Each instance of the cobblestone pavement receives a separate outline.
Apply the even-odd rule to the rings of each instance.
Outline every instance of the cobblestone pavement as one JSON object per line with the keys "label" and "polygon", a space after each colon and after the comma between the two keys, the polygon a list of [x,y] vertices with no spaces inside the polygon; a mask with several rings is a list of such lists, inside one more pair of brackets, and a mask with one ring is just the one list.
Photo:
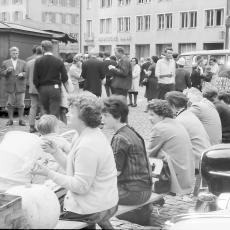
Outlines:
{"label": "cobblestone pavement", "polygon": [[[165,204],[161,207],[155,206],[152,214],[151,223],[152,227],[145,227],[130,223],[125,221],[121,221],[115,218],[111,219],[113,224],[117,229],[161,229],[161,228],[165,221],[169,220],[172,217],[176,215],[186,213],[190,211],[194,207],[196,199],[184,196],[184,197],[165,195]],[[146,100],[143,95],[144,95],[144,90],[145,89],[141,88],[138,101],[138,106],[134,108],[130,108],[129,124],[135,128],[144,138],[146,142],[147,141],[151,130],[151,126],[148,120],[148,114],[144,112],[146,105]],[[28,131],[28,126],[24,127],[18,126],[18,122],[16,118],[13,127],[5,128],[5,124],[7,120],[6,118],[0,118],[0,141],[5,133],[10,130],[21,130]],[[104,130],[109,139],[111,138],[112,132],[108,130]],[[65,132],[68,128],[63,126],[61,130]],[[28,120],[28,117],[25,118]]]}

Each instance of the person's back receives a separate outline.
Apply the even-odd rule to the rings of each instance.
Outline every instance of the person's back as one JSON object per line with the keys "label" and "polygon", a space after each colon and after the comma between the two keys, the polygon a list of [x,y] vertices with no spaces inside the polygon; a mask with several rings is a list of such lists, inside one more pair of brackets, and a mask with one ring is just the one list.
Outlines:
{"label": "person's back", "polygon": [[183,194],[190,193],[193,188],[195,170],[192,149],[192,145],[188,134],[185,128],[177,121],[173,119],[169,118],[165,118],[154,126],[150,138],[148,148],[148,153],[150,157],[158,157],[160,158],[166,155],[169,166],[172,179],[171,192],[178,194]]}
{"label": "person's back", "polygon": [[[63,62],[58,58],[52,55],[45,55],[36,60],[35,65],[36,70],[35,71],[34,76],[35,74],[35,82],[34,82],[37,88],[40,86],[49,85],[53,85],[58,84],[56,85],[61,85],[61,82],[65,83],[67,80],[68,79],[66,70]],[[61,72],[64,76],[65,74],[64,78],[60,78],[60,76]]]}
{"label": "person's back", "polygon": [[193,103],[191,107],[188,109],[191,111],[197,116],[204,126],[204,127],[206,131],[209,136],[211,145],[213,145],[221,143],[222,138],[221,123],[219,115],[213,103],[204,98],[200,102],[196,103]]}
{"label": "person's back", "polygon": [[182,112],[176,117],[176,120],[182,124],[185,128],[189,135],[192,146],[193,152],[195,159],[195,166],[198,170],[201,156],[204,150],[211,146],[209,139],[209,137],[201,122],[197,117],[197,116],[190,111],[188,110],[186,110]]}
{"label": "person's back", "polygon": [[191,87],[191,83],[190,76],[189,72],[183,68],[178,68],[176,69],[175,80],[175,90],[180,91],[182,92],[184,89],[189,88]]}
{"label": "person's back", "polygon": [[84,90],[90,91],[91,92],[97,96],[101,96],[102,90],[102,85],[101,81],[105,76],[103,68],[103,62],[98,60],[95,58],[90,58],[90,59],[83,63],[82,66],[82,76],[85,80],[84,86]]}
{"label": "person's back", "polygon": [[214,102],[214,104],[219,114],[221,122],[222,128],[222,143],[230,143],[230,107],[227,105],[219,101],[220,102]]}
{"label": "person's back", "polygon": [[[151,179],[151,171],[144,144],[142,140],[138,135],[132,128],[128,126],[124,126],[115,134],[113,138],[111,143],[115,156],[116,161],[118,169],[122,173],[118,177],[118,186],[124,186],[130,190],[135,191],[142,191],[151,189],[152,184]],[[121,156],[119,156],[119,160],[116,155],[123,153],[123,163],[121,160]],[[124,166],[119,169],[122,165]],[[119,144],[119,149],[117,148]]]}

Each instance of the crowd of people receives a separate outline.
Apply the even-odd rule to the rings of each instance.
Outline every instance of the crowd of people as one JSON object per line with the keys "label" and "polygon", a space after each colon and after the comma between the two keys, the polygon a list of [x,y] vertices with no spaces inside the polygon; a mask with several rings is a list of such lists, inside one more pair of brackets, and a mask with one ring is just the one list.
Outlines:
{"label": "crowd of people", "polygon": [[[1,75],[5,76],[8,95],[7,105],[9,117],[8,126],[13,124],[13,106],[19,108],[19,125],[26,125],[22,118],[24,105],[25,88],[28,81],[31,98],[30,123],[30,133],[38,131],[42,136],[40,148],[49,156],[45,159],[56,164],[52,167],[39,161],[27,168],[31,174],[45,177],[68,190],[61,219],[85,221],[90,224],[98,223],[103,229],[111,229],[110,218],[116,212],[118,204],[129,205],[137,205],[145,203],[150,197],[154,188],[152,180],[152,169],[148,157],[162,159],[168,166],[171,178],[169,192],[178,195],[190,194],[194,188],[195,176],[199,171],[199,166],[202,154],[210,146],[221,143],[230,143],[230,92],[220,92],[211,84],[202,84],[206,82],[216,81],[216,75],[212,72],[211,80],[205,81],[206,74],[202,73],[203,70],[198,57],[198,62],[191,75],[184,69],[185,61],[182,57],[175,61],[173,57],[173,49],[167,48],[160,60],[155,56],[148,58],[140,66],[136,58],[129,59],[121,47],[115,48],[115,56],[106,55],[102,58],[93,53],[86,56],[79,54],[75,55],[71,64],[65,63],[52,54],[52,42],[44,41],[36,49],[36,54],[27,63],[18,59],[19,50],[15,46],[10,49],[11,59],[3,62]],[[146,86],[147,109],[151,130],[147,141],[132,127],[128,124],[129,106],[136,107],[139,86]],[[68,122],[65,117],[67,109],[70,117],[69,125],[76,133],[71,144],[63,140],[58,134],[58,119]],[[14,135],[6,135],[0,146],[0,158],[9,152],[5,143],[10,143],[10,139],[23,134],[19,132]],[[101,129],[102,122],[105,128],[114,130],[114,134],[110,144]],[[151,204],[140,210],[140,218],[148,218],[151,214],[152,208]],[[35,127],[35,119],[39,105],[42,115]],[[0,177],[10,178],[13,174],[6,174],[0,170]],[[107,98],[101,98],[102,87],[106,88]],[[68,93],[72,94],[67,100]]]}

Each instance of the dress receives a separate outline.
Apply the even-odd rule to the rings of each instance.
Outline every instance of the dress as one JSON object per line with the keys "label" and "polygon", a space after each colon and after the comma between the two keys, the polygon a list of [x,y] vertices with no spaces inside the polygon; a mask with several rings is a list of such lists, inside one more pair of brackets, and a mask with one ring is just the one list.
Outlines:
{"label": "dress", "polygon": [[155,63],[153,64],[149,67],[148,71],[151,71],[151,75],[148,78],[148,83],[146,87],[145,96],[147,99],[149,101],[153,99],[157,98],[158,94],[158,80],[156,76],[155,75],[155,68],[156,64]]}
{"label": "dress", "polygon": [[139,65],[137,64],[133,67],[132,72],[132,81],[131,90],[130,88],[129,92],[138,92],[139,90],[139,85],[140,77],[141,69]]}

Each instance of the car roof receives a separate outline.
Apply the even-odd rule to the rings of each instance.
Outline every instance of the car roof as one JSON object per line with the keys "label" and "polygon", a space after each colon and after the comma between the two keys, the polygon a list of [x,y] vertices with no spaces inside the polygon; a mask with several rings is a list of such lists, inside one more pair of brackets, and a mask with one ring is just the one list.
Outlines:
{"label": "car roof", "polygon": [[226,49],[222,50],[206,50],[198,51],[194,51],[182,53],[181,52],[180,56],[193,55],[204,55],[204,54],[208,55],[223,54],[228,54],[226,53],[230,54],[230,49]]}

